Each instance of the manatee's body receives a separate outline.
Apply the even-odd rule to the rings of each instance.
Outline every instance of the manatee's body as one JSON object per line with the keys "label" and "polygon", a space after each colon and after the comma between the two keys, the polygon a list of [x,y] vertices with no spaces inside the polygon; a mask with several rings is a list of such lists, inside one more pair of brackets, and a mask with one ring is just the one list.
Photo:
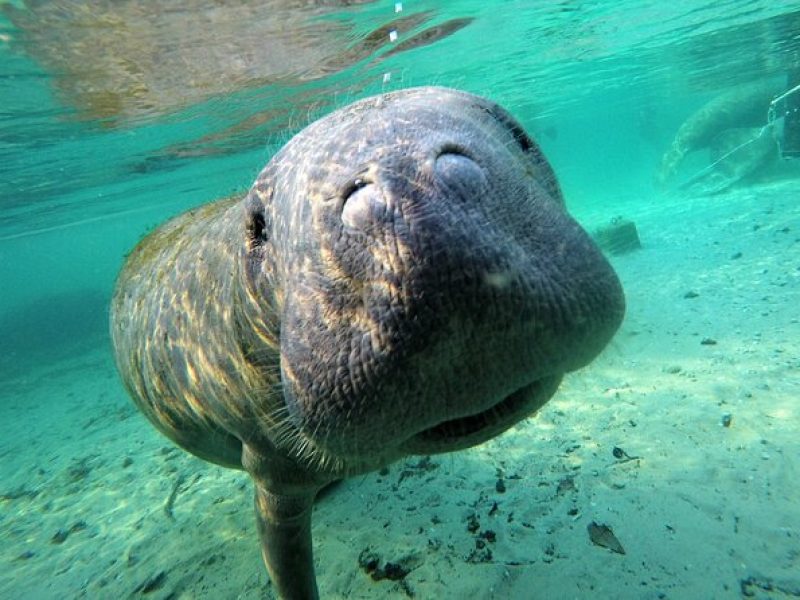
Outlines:
{"label": "manatee's body", "polygon": [[698,150],[711,149],[711,165],[685,184],[694,186],[695,191],[712,193],[726,188],[762,167],[773,155],[777,156],[777,147],[771,133],[766,131],[768,109],[772,100],[778,93],[778,87],[770,82],[759,82],[732,89],[712,99],[687,118],[678,130],[670,147],[663,155],[661,165],[656,175],[656,184],[663,186],[677,174],[687,155]]}
{"label": "manatee's body", "polygon": [[333,480],[375,469],[408,454],[442,452],[482,443],[534,412],[553,395],[564,373],[586,365],[607,344],[622,319],[625,303],[616,275],[586,234],[567,214],[552,169],[518,123],[496,104],[466,93],[439,88],[417,88],[362,100],[308,126],[268,163],[243,201],[211,204],[177,217],[147,237],[132,253],[119,278],[112,306],[112,331],[119,371],[136,404],[165,435],[203,459],[248,471],[255,482],[257,515],[265,562],[278,592],[285,598],[316,598],[310,535],[311,505],[318,490]]}

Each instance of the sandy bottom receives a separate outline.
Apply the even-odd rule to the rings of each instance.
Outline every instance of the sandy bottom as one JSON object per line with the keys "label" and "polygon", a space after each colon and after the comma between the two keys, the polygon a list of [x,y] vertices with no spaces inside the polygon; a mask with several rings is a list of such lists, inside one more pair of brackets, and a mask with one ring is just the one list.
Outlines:
{"label": "sandy bottom", "polygon": [[[592,366],[568,377],[558,395],[540,414],[484,446],[456,454],[412,459],[391,466],[387,474],[374,474],[344,482],[318,503],[313,521],[317,570],[322,598],[800,598],[800,202],[800,184],[783,183],[701,200],[665,200],[637,214],[634,206],[625,216],[636,221],[645,248],[613,260],[628,293],[629,314],[616,340]],[[251,484],[245,475],[205,464],[177,449],[155,432],[127,401],[105,348],[5,382],[0,414],[0,598],[259,598],[273,595],[261,562],[252,512]],[[369,557],[409,572],[402,579],[374,581],[359,564]],[[617,546],[618,552],[593,542],[589,530],[594,522],[597,541]]]}

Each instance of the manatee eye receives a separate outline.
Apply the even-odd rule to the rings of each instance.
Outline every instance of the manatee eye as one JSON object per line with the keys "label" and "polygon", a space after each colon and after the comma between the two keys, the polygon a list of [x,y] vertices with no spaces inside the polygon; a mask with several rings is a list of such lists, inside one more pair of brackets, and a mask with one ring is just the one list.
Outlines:
{"label": "manatee eye", "polygon": [[385,209],[386,205],[378,186],[371,182],[361,178],[357,178],[345,188],[343,195],[344,203],[341,215],[341,219],[345,226],[355,229],[365,230],[381,209]]}
{"label": "manatee eye", "polygon": [[261,246],[268,240],[269,234],[269,226],[264,207],[259,201],[252,197],[245,200],[247,201],[245,224],[246,236],[249,249],[253,250]]}
{"label": "manatee eye", "polygon": [[265,230],[266,222],[263,213],[259,212],[252,215],[249,226],[252,239],[258,241],[262,241],[265,237]]}

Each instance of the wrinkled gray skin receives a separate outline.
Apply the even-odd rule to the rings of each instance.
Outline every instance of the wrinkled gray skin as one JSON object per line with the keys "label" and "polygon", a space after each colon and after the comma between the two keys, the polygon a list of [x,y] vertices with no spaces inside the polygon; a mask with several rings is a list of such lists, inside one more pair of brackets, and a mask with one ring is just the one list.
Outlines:
{"label": "wrinkled gray skin", "polygon": [[120,374],[137,405],[164,434],[194,454],[219,464],[248,471],[255,483],[257,517],[265,564],[281,598],[317,598],[310,531],[312,503],[317,492],[331,481],[379,468],[403,456],[451,451],[482,443],[535,412],[552,396],[564,374],[588,364],[607,344],[623,318],[624,297],[616,275],[585,232],[567,215],[555,176],[536,145],[501,107],[477,96],[441,88],[415,88],[363,100],[321,119],[296,136],[264,169],[243,201],[214,203],[173,219],[139,243],[119,277],[112,308],[112,331]]}

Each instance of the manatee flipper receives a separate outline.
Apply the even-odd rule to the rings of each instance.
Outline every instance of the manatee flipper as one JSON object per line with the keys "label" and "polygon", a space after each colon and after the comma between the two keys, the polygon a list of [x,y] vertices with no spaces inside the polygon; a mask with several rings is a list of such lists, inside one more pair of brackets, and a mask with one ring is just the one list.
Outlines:
{"label": "manatee flipper", "polygon": [[256,481],[255,490],[255,510],[262,551],[262,556],[270,577],[279,597],[289,600],[316,600],[319,596],[314,572],[311,527],[312,511],[315,493],[297,496],[287,496],[272,494]]}
{"label": "manatee flipper", "polygon": [[[264,563],[279,598],[286,600],[315,600],[319,597],[314,568],[311,526],[313,504],[319,490],[331,482],[332,478],[313,473],[262,440],[257,450],[250,442],[243,444],[241,465],[253,479],[255,490],[255,512]],[[263,452],[264,448],[269,448],[268,452]]]}

